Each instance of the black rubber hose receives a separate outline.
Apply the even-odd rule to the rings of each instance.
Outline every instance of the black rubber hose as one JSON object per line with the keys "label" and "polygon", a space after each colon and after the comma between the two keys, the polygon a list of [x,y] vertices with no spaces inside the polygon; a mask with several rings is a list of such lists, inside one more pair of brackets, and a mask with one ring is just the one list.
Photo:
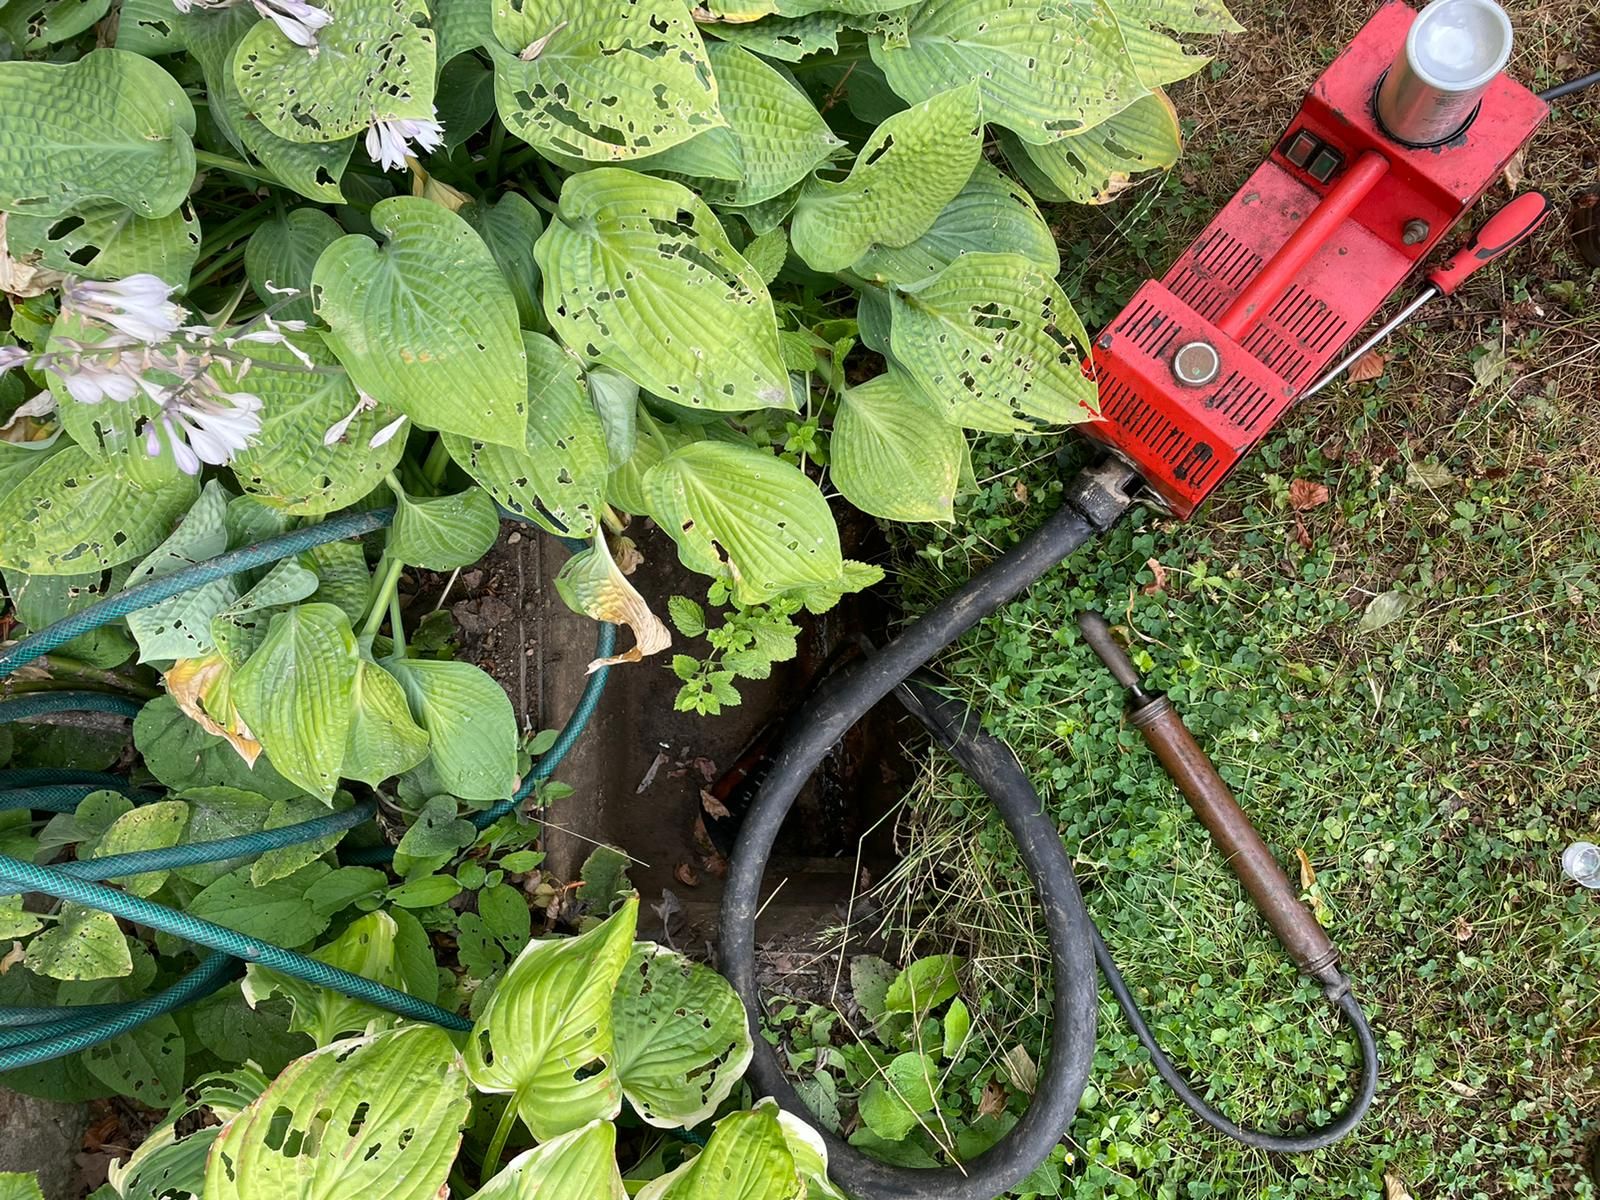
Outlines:
{"label": "black rubber hose", "polygon": [[891,1166],[865,1155],[824,1129],[832,1177],[850,1193],[873,1200],[990,1200],[1013,1187],[1049,1156],[1075,1115],[1093,1061],[1097,988],[1088,962],[1096,959],[1114,995],[1160,1075],[1201,1119],[1241,1143],[1271,1151],[1304,1152],[1327,1146],[1350,1131],[1370,1107],[1377,1085],[1378,1054],[1370,1028],[1344,979],[1327,996],[1344,1014],[1359,1042],[1364,1066],[1362,1083],[1351,1106],[1330,1125],[1289,1137],[1242,1128],[1209,1106],[1181,1076],[1157,1043],[1084,906],[1065,848],[1027,775],[1006,744],[982,732],[975,714],[910,677],[933,655],[1118,519],[1128,506],[1127,479],[1115,465],[1103,465],[1074,479],[1062,510],[1025,541],[869,658],[840,673],[799,713],[744,819],[728,873],[721,915],[721,968],[742,999],[756,1037],[750,1075],[759,1093],[802,1117],[810,1115],[771,1047],[760,1035],[763,1012],[756,973],[755,924],[765,866],[789,808],[824,755],[849,727],[892,690],[995,804],[1038,891],[1050,946],[1054,985],[1052,1048],[1029,1110],[1004,1138],[984,1154],[955,1168],[920,1169]]}

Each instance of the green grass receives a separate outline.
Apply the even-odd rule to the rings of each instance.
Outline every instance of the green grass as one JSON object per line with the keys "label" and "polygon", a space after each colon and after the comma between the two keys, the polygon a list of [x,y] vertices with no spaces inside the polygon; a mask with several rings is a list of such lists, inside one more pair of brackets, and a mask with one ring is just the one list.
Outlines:
{"label": "green grass", "polygon": [[[1567,841],[1600,833],[1600,277],[1581,265],[1554,222],[1535,249],[1482,276],[1388,346],[1389,369],[1377,384],[1339,385],[1296,411],[1190,526],[1142,513],[1061,568],[954,648],[939,666],[1028,766],[1074,857],[1091,909],[1170,1053],[1236,1120],[1283,1130],[1324,1120],[1348,1098],[1357,1056],[1316,987],[1297,976],[1122,712],[1112,681],[1076,636],[1074,611],[1092,604],[1120,626],[1155,682],[1167,690],[1286,866],[1301,849],[1316,872],[1308,892],[1337,943],[1385,1048],[1380,1098],[1356,1136],[1310,1157],[1274,1158],[1239,1147],[1197,1123],[1159,1081],[1113,1004],[1103,1003],[1093,1089],[1070,1132],[1064,1193],[1077,1196],[1377,1196],[1387,1174],[1418,1197],[1593,1196],[1590,1143],[1600,1134],[1600,899],[1561,880],[1557,860]],[[1188,156],[1175,174],[1127,193],[1112,209],[1061,215],[1066,282],[1092,329],[1184,246],[1259,157],[1303,87],[1362,14],[1243,4],[1247,34],[1178,102],[1196,130]],[[1011,846],[981,797],[949,766],[935,761],[903,817],[904,864],[878,891],[891,926],[929,950],[958,940],[972,960],[963,994],[982,1003],[981,1033],[991,1063],[1015,1044],[1045,1050],[1042,930]],[[921,528],[907,543],[901,591],[913,610],[948,592],[1055,508],[1066,471],[1053,440],[989,439],[974,455],[981,486],[952,529]],[[1565,112],[1529,148],[1526,183],[1563,197],[1589,179],[1600,138],[1600,102]],[[1516,5],[1522,78],[1560,78],[1580,7]],[[1397,621],[1367,633],[1357,624],[1375,596],[1396,590],[1411,606]],[[1287,488],[1301,477],[1327,486],[1330,502],[1296,515]]]}

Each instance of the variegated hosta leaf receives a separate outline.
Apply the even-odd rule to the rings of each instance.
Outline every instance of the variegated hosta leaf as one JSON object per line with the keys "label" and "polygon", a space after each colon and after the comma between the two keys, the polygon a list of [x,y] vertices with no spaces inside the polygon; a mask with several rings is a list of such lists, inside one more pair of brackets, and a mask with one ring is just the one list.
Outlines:
{"label": "variegated hosta leaf", "polygon": [[603,168],[570,177],[563,185],[559,213],[534,249],[543,274],[545,309],[560,338],[585,358],[615,368],[654,394],[688,406],[732,411],[793,406],[779,351],[775,314],[764,282],[732,246],[716,217],[700,198],[682,185],[619,168]]}
{"label": "variegated hosta leaf", "polygon": [[947,421],[939,406],[923,395],[905,376],[894,370],[847,389],[842,395],[829,442],[831,479],[847,499],[860,510],[890,521],[952,521],[954,502],[966,440],[961,429]]}
{"label": "variegated hosta leaf", "polygon": [[374,436],[400,414],[385,404],[362,409],[330,444],[328,434],[360,404],[360,396],[331,350],[315,334],[288,335],[317,368],[308,372],[285,346],[251,345],[252,367],[244,386],[262,399],[261,430],[249,447],[237,453],[230,466],[244,491],[280,511],[301,516],[317,516],[354,504],[376,488],[395,467],[405,449],[405,436],[396,436],[375,449],[370,444]]}
{"label": "variegated hosta leaf", "polygon": [[981,160],[967,182],[922,235],[904,246],[873,245],[850,268],[852,274],[879,282],[910,284],[934,275],[963,253],[978,251],[1019,253],[1052,277],[1060,272],[1060,260],[1052,231],[1026,191],[986,161]]}
{"label": "variegated hosta leaf", "polygon": [[86,201],[107,199],[152,219],[175,211],[187,196],[195,174],[193,109],[182,87],[156,63],[131,52],[98,48],[69,64],[16,61],[0,63],[0,207],[12,213],[64,214]]}
{"label": "variegated hosta leaf", "polygon": [[577,937],[530,942],[508,969],[474,1025],[466,1050],[467,1072],[480,1091],[512,1095],[517,1111],[535,1138],[544,1141],[598,1119],[614,1117],[620,1109],[621,1089],[613,1065],[612,995],[631,952],[639,900],[631,895],[607,921]]}
{"label": "variegated hosta leaf", "polygon": [[799,1200],[806,1192],[774,1108],[762,1108],[730,1114],[718,1122],[702,1152],[675,1170],[649,1182],[636,1195],[635,1200]]}
{"label": "variegated hosta leaf", "polygon": [[[127,623],[139,645],[141,662],[195,658],[209,653],[216,647],[211,631],[211,619],[236,600],[240,590],[230,575],[129,613]],[[205,484],[200,497],[168,538],[129,575],[129,584],[135,585],[189,568],[222,554],[228,549],[228,531],[224,519],[230,495],[213,479]]]}
{"label": "variegated hosta leaf", "polygon": [[322,0],[333,20],[319,32],[315,54],[294,43],[271,21],[258,23],[246,34],[233,59],[233,79],[241,97],[269,132],[291,142],[325,143],[338,141],[363,131],[376,120],[432,119],[436,69],[435,44],[424,0]]}
{"label": "variegated hosta leaf", "polygon": [[826,1145],[819,1133],[798,1116],[778,1108],[777,1103],[768,1097],[756,1103],[757,1110],[772,1110],[775,1114],[803,1185],[805,1200],[846,1200],[845,1194],[828,1179]]}
{"label": "variegated hosta leaf", "polygon": [[660,152],[724,122],[717,105],[717,87],[698,32],[683,0],[634,0],[621,4],[596,3],[592,0],[494,0],[490,49],[494,60],[497,107],[508,130],[536,148],[598,162],[615,162]]}
{"label": "variegated hosta leaf", "polygon": [[419,765],[430,753],[430,737],[412,720],[406,695],[398,681],[374,662],[363,658],[359,664],[352,696],[351,722],[340,772],[342,776],[375,786]]}
{"label": "variegated hosta leaf", "polygon": [[730,580],[736,603],[761,604],[787,591],[834,584],[845,574],[837,528],[822,492],[800,470],[753,446],[704,440],[677,449],[648,471],[643,482],[650,514],[677,543],[681,563],[698,573]]}
{"label": "variegated hosta leaf", "polygon": [[892,353],[919,389],[945,407],[949,419],[963,427],[998,432],[1026,431],[1087,420],[1094,416],[1095,387],[1080,369],[1089,352],[1089,339],[1075,311],[1055,280],[1018,254],[973,253],[962,256],[936,276],[919,284],[890,289]]}
{"label": "variegated hosta leaf", "polygon": [[60,216],[12,215],[3,223],[8,251],[14,259],[67,274],[99,280],[113,280],[148,272],[175,286],[186,285],[200,247],[200,228],[191,206],[186,203],[162,217],[146,218],[117,203],[91,200]]}
{"label": "variegated hosta leaf", "polygon": [[274,615],[263,644],[233,677],[232,698],[249,729],[271,755],[274,767],[285,777],[326,802],[332,802],[351,718],[350,707],[358,659],[354,634],[344,613],[330,604],[305,603]]}
{"label": "variegated hosta leaf", "polygon": [[1133,182],[1133,177],[1141,172],[1172,167],[1182,152],[1182,138],[1176,112],[1162,91],[1153,91],[1108,120],[1084,132],[1044,145],[1031,145],[1002,130],[999,140],[1008,160],[1033,193],[1048,201],[1099,204],[1107,203]]}
{"label": "variegated hosta leaf", "polygon": [[590,548],[577,552],[564,563],[555,580],[555,585],[564,602],[574,611],[595,619],[629,626],[634,633],[635,645],[622,653],[591,661],[588,667],[590,673],[603,666],[638,661],[671,645],[671,633],[617,566],[605,530],[599,530]]}
{"label": "variegated hosta leaf", "polygon": [[613,1024],[616,1047],[615,1067],[628,1103],[647,1123],[664,1128],[692,1128],[711,1116],[739,1080],[752,1057],[753,1045],[743,1004],[730,985],[712,969],[653,943],[637,944],[625,968],[613,1000]]}
{"label": "variegated hosta leaf", "polygon": [[302,207],[272,216],[254,229],[246,246],[245,269],[255,295],[278,318],[284,320],[311,320],[314,316],[310,291],[314,267],[322,252],[345,233],[335,219],[319,208]]}
{"label": "variegated hosta leaf", "polygon": [[146,554],[159,543],[198,495],[198,481],[178,471],[168,454],[156,460],[159,473],[136,482],[120,459],[102,460],[76,444],[52,453],[0,498],[0,566],[40,575],[76,575],[108,569]]}
{"label": "variegated hosta leaf", "polygon": [[1180,33],[1211,34],[1240,32],[1242,28],[1234,19],[1220,0],[1106,0],[1123,33],[1125,43],[1141,81],[1149,88],[1156,88],[1189,77],[1210,59],[1206,56],[1192,56],[1174,39],[1158,31],[1165,29]]}
{"label": "variegated hosta leaf", "polygon": [[624,1200],[626,1192],[615,1158],[615,1127],[609,1120],[596,1120],[519,1154],[479,1189],[468,1200],[524,1200],[529,1197],[550,1197],[554,1200]]}
{"label": "variegated hosta leaf", "polygon": [[817,178],[807,182],[801,191],[790,232],[794,250],[817,271],[845,270],[874,244],[902,247],[924,234],[972,176],[982,151],[983,123],[976,84],[949,89],[884,120],[862,148],[847,179],[836,183]]}
{"label": "variegated hosta leaf", "polygon": [[1123,39],[1122,29],[1105,0],[1084,0],[1068,5],[1055,0],[930,0],[911,13],[902,38],[874,33],[869,43],[873,60],[883,70],[893,90],[909,101],[921,101],[944,90],[978,81],[985,120],[1012,130],[1026,142],[1043,143],[1089,128],[1116,114],[1146,91]]}
{"label": "variegated hosta leaf", "polygon": [[790,79],[749,52],[733,45],[713,41],[705,47],[719,86],[721,110],[728,123],[727,130],[713,130],[638,165],[643,169],[693,176],[701,175],[690,152],[700,143],[720,135],[732,146],[734,172],[697,181],[699,193],[708,203],[742,207],[765,202],[793,187],[842,146],[807,96]]}
{"label": "variegated hosta leaf", "polygon": [[463,1062],[443,1028],[413,1025],[378,1035],[333,1043],[292,1062],[255,1102],[224,1126],[208,1159],[204,1193],[208,1200],[303,1200],[307,1197],[363,1197],[372,1200],[435,1200],[444,1193],[470,1104]]}
{"label": "variegated hosta leaf", "polygon": [[607,473],[607,453],[601,424],[579,381],[576,361],[549,338],[535,333],[522,333],[528,363],[527,404],[529,414],[523,447],[519,450],[447,433],[443,439],[452,458],[487,490],[500,505],[559,536],[584,537],[595,531]]}
{"label": "variegated hosta leaf", "polygon": [[795,63],[811,54],[837,51],[840,22],[834,12],[820,11],[797,17],[769,16],[758,20],[737,22],[729,20],[703,25],[701,30],[720,40],[737,45],[766,58]]}
{"label": "variegated hosta leaf", "polygon": [[318,314],[331,327],[326,339],[360,390],[406,414],[422,426],[516,448],[525,442],[527,370],[515,301],[490,251],[465,220],[427,199],[393,196],[372,206],[371,223],[386,242],[381,248],[366,236],[350,234],[325,249],[313,273],[313,303]]}

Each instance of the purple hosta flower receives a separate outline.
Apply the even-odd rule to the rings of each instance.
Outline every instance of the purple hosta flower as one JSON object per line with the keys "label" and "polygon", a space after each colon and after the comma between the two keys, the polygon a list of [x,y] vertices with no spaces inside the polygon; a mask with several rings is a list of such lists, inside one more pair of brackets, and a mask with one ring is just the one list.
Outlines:
{"label": "purple hosta flower", "polygon": [[182,325],[187,314],[184,309],[170,299],[174,287],[152,274],[140,273],[112,282],[69,280],[63,287],[63,309],[79,317],[107,325],[132,338],[151,344],[167,341]]}
{"label": "purple hosta flower", "polygon": [[351,424],[362,414],[376,408],[376,401],[371,397],[358,391],[358,400],[352,410],[325,431],[323,442],[325,446],[331,446],[343,440]]}
{"label": "purple hosta flower", "polygon": [[140,390],[141,378],[136,361],[121,353],[107,357],[84,355],[52,365],[51,369],[58,375],[74,400],[84,405],[94,405],[106,400],[122,403],[132,400]]}
{"label": "purple hosta flower", "polygon": [[0,377],[13,368],[20,365],[28,360],[30,356],[29,351],[19,346],[0,346]]}
{"label": "purple hosta flower", "polygon": [[404,169],[410,152],[409,142],[415,142],[422,150],[433,151],[441,146],[444,132],[442,124],[436,120],[395,119],[391,120],[375,120],[367,132],[365,145],[369,156],[386,170]]}
{"label": "purple hosta flower", "polygon": [[282,33],[297,45],[315,50],[317,43],[317,33],[335,19],[330,12],[299,0],[251,0],[254,7],[262,16],[274,21]]}
{"label": "purple hosta flower", "polygon": [[368,443],[370,448],[376,449],[384,445],[389,441],[402,429],[408,418],[403,414],[385,426],[372,436]]}
{"label": "purple hosta flower", "polygon": [[162,432],[172,448],[176,464],[188,475],[198,474],[202,463],[224,465],[248,446],[260,429],[261,400],[251,393],[223,391],[210,376],[200,376],[184,387],[167,394],[161,413],[146,426],[146,451],[152,457],[160,456],[162,448]]}

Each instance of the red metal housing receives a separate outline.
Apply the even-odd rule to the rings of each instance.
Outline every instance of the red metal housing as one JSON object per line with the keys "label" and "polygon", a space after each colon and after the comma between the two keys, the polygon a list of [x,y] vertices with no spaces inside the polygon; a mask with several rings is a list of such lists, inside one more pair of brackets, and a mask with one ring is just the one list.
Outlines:
{"label": "red metal housing", "polygon": [[[1247,453],[1476,201],[1549,111],[1544,102],[1503,74],[1490,85],[1471,124],[1448,142],[1428,149],[1405,146],[1387,137],[1375,115],[1374,98],[1383,75],[1398,54],[1415,14],[1405,3],[1386,3],[1318,80],[1274,150],[1160,281],[1147,282],[1094,342],[1094,370],[1099,381],[1101,416],[1080,428],[1130,461],[1177,516],[1189,517]],[[1180,383],[1172,366],[1175,350],[1197,340],[1215,347],[1220,366],[1211,381],[1195,386]]]}

